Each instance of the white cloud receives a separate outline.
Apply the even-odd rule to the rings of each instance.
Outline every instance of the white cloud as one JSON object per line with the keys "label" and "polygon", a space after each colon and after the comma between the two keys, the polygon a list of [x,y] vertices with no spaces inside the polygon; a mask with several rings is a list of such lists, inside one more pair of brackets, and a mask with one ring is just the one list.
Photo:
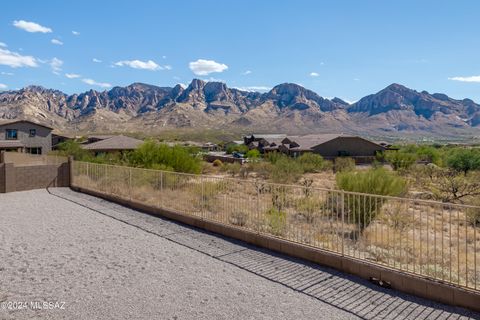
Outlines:
{"label": "white cloud", "polygon": [[151,60],[146,61],[136,60],[125,60],[117,62],[113,65],[122,67],[127,66],[136,69],[141,69],[154,71],[157,70],[161,70],[165,69],[153,61]]}
{"label": "white cloud", "polygon": [[93,58],[92,61],[96,63],[100,63],[103,61],[96,58]]}
{"label": "white cloud", "polygon": [[447,78],[450,80],[464,82],[479,82],[480,84],[480,75],[478,76],[472,76],[462,77],[456,76],[458,77],[453,77]]}
{"label": "white cloud", "polygon": [[250,70],[246,70],[246,71],[241,74],[244,75],[248,75],[252,73],[252,71]]}
{"label": "white cloud", "polygon": [[315,72],[311,72],[309,75],[312,77],[318,77],[319,75],[319,73]]}
{"label": "white cloud", "polygon": [[80,35],[80,32],[76,31],[72,31],[72,34],[76,36]]}
{"label": "white cloud", "polygon": [[57,45],[63,45],[63,42],[57,39],[51,39],[51,43]]}
{"label": "white cloud", "polygon": [[109,88],[113,86],[109,83],[96,82],[95,80],[87,78],[85,78],[81,81],[89,85],[98,86],[104,88]]}
{"label": "white cloud", "polygon": [[34,22],[30,22],[22,20],[15,20],[13,23],[14,26],[25,31],[33,33],[37,32],[46,33],[51,33],[52,29],[41,25]]}
{"label": "white cloud", "polygon": [[169,70],[173,69],[172,68],[170,65],[166,65],[162,67],[164,67],[164,69]]}
{"label": "white cloud", "polygon": [[1,42],[0,43],[0,47],[7,47],[7,45],[5,43]]}
{"label": "white cloud", "polygon": [[207,78],[201,79],[206,82],[220,82],[225,83],[227,82],[223,79],[222,79],[211,77]]}
{"label": "white cloud", "polygon": [[9,76],[13,76],[14,74],[15,73],[7,72],[1,72],[0,74],[3,75]]}
{"label": "white cloud", "polygon": [[8,88],[8,86],[2,83],[0,83],[0,90],[4,90]]}
{"label": "white cloud", "polygon": [[359,78],[355,78],[352,80],[356,81],[360,81],[360,79]]}
{"label": "white cloud", "polygon": [[228,66],[224,64],[215,62],[216,61],[211,60],[197,59],[199,60],[195,61],[189,63],[189,67],[194,74],[197,75],[203,76],[208,75],[215,72],[219,73],[224,71],[228,69]]}
{"label": "white cloud", "polygon": [[58,75],[62,70],[63,62],[63,61],[55,57],[54,58],[50,60],[49,64],[51,68],[53,73]]}
{"label": "white cloud", "polygon": [[80,78],[81,76],[82,75],[71,73],[65,73],[65,76],[70,79]]}
{"label": "white cloud", "polygon": [[15,52],[12,52],[6,49],[1,49],[0,47],[0,65],[5,65],[9,66],[13,68],[22,67],[37,67],[38,65],[36,59],[32,56],[23,56]]}
{"label": "white cloud", "polygon": [[234,88],[242,91],[253,92],[265,92],[270,90],[273,88],[266,86],[247,86],[245,87],[234,87]]}

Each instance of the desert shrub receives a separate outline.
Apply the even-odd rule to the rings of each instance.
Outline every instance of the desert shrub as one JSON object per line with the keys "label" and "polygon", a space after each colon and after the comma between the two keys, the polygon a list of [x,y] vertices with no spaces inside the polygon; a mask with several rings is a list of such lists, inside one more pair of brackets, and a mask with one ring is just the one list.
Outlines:
{"label": "desert shrub", "polygon": [[68,156],[73,156],[74,160],[81,161],[92,161],[94,157],[94,156],[90,151],[83,149],[79,143],[73,140],[68,140],[64,142],[63,142],[58,145],[58,153],[59,155]]}
{"label": "desert shrub", "polygon": [[287,187],[281,186],[272,186],[270,190],[271,194],[272,206],[279,211],[283,211],[286,208],[287,204],[287,194],[288,190]]}
{"label": "desert shrub", "polygon": [[177,145],[172,147],[165,144],[159,144],[153,141],[147,141],[129,155],[129,163],[135,166],[146,168],[152,168],[156,165],[161,164],[171,168],[175,171],[179,172],[194,173],[201,173],[201,161],[190,153],[187,148]]}
{"label": "desert shrub", "polygon": [[162,189],[178,190],[183,188],[184,186],[188,184],[191,179],[191,177],[184,175],[178,175],[177,173],[173,172],[162,172],[159,179],[159,188]]}
{"label": "desert shrub", "polygon": [[432,193],[434,198],[437,200],[445,202],[465,202],[465,199],[473,198],[475,199],[480,196],[480,173],[471,173],[466,175],[455,170],[440,168],[434,171],[429,181],[428,187]]}
{"label": "desert shrub", "polygon": [[293,183],[297,181],[301,177],[303,173],[303,169],[301,165],[295,160],[291,158],[287,157],[282,157],[275,162],[272,167],[271,174],[271,178],[274,182],[279,183]]}
{"label": "desert shrub", "polygon": [[[402,196],[406,194],[407,190],[407,182],[402,178],[381,168],[360,172],[342,172],[337,175],[337,184],[340,189],[347,191],[371,194],[394,196]],[[346,194],[344,198],[344,204],[347,216],[354,222],[360,226],[361,230],[365,228],[374,220],[385,200],[379,197],[352,195]]]}
{"label": "desert shrub", "polygon": [[256,173],[258,177],[266,179],[269,178],[272,170],[272,164],[269,162],[263,161],[260,161],[256,162],[248,163],[247,166],[251,168],[251,171]]}
{"label": "desert shrub", "polygon": [[446,161],[447,166],[457,171],[462,172],[466,176],[469,171],[476,170],[480,170],[480,150],[474,149],[457,148],[452,150],[451,150],[447,156]]}
{"label": "desert shrub", "polygon": [[285,154],[275,151],[274,152],[270,152],[266,153],[265,158],[268,161],[273,164],[275,164],[279,159],[283,159],[287,157]]}
{"label": "desert shrub", "polygon": [[200,181],[200,183],[194,183],[192,190],[193,194],[197,197],[203,207],[208,210],[212,209],[215,201],[215,197],[219,194],[225,190],[225,183],[221,181]]}
{"label": "desert shrub", "polygon": [[383,151],[378,151],[376,152],[375,153],[375,161],[381,163],[385,162],[386,161],[385,156],[385,152]]}
{"label": "desert shrub", "polygon": [[391,165],[394,170],[404,169],[408,169],[415,163],[417,159],[417,155],[414,153],[407,152],[401,151],[387,151],[385,154],[385,158]]}
{"label": "desert shrub", "polygon": [[299,184],[303,186],[302,191],[306,199],[312,195],[313,189],[313,179],[308,179],[304,178]]}
{"label": "desert shrub", "polygon": [[258,149],[251,149],[253,150],[249,150],[245,155],[246,158],[253,160],[259,159],[261,156],[261,155]]}
{"label": "desert shrub", "polygon": [[234,152],[236,152],[244,154],[248,152],[249,150],[248,146],[247,146],[243,144],[228,144],[226,148],[226,152],[227,154],[231,154]]}
{"label": "desert shrub", "polygon": [[303,154],[295,160],[298,161],[302,168],[304,172],[318,172],[322,170],[324,164],[324,160],[322,156],[314,153],[305,153]]}
{"label": "desert shrub", "polygon": [[282,236],[285,234],[286,228],[286,212],[282,211],[279,210],[275,208],[271,208],[266,213],[268,225],[271,233],[274,235],[278,236]]}
{"label": "desert shrub", "polygon": [[419,160],[423,161],[437,165],[441,165],[442,163],[442,154],[439,148],[435,148],[431,146],[419,146],[415,151]]}
{"label": "desert shrub", "polygon": [[248,218],[248,216],[246,213],[239,211],[235,211],[230,215],[229,220],[229,222],[234,225],[241,226],[245,226],[247,222]]}
{"label": "desert shrub", "polygon": [[409,229],[414,221],[412,216],[405,210],[405,206],[400,202],[395,202],[390,205],[386,206],[383,218],[384,222],[392,228],[401,232]]}
{"label": "desert shrub", "polygon": [[344,157],[338,157],[335,159],[334,166],[335,172],[338,172],[351,171],[355,169],[355,162],[352,158]]}
{"label": "desert shrub", "polygon": [[240,168],[239,174],[240,178],[245,179],[247,179],[252,171],[252,168],[250,166],[246,165],[242,165]]}
{"label": "desert shrub", "polygon": [[466,215],[467,221],[471,226],[475,227],[480,228],[480,201],[478,201],[477,208],[468,208],[466,212]]}
{"label": "desert shrub", "polygon": [[324,160],[323,165],[323,170],[326,171],[332,171],[334,169],[334,165],[333,161],[329,160]]}
{"label": "desert shrub", "polygon": [[314,223],[315,218],[319,213],[323,203],[319,200],[315,198],[311,197],[306,197],[302,199],[297,199],[295,208],[296,206],[297,213],[305,218],[306,222],[310,223]]}
{"label": "desert shrub", "polygon": [[234,162],[236,163],[230,163],[223,165],[222,169],[233,177],[234,177],[240,173],[241,167],[242,167],[240,163]]}
{"label": "desert shrub", "polygon": [[215,159],[212,164],[213,164],[214,167],[220,167],[224,164],[223,163],[221,160],[217,159]]}

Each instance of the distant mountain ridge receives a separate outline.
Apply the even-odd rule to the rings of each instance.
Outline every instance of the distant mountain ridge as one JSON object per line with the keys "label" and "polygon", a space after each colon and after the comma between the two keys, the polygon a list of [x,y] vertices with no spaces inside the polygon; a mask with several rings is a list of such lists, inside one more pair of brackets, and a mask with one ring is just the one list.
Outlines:
{"label": "distant mountain ridge", "polygon": [[90,90],[83,93],[68,95],[60,91],[36,86],[30,86],[17,91],[0,91],[0,121],[11,119],[31,119],[43,122],[65,131],[79,130],[88,131],[130,131],[161,130],[165,128],[191,127],[196,128],[238,128],[295,133],[322,132],[342,132],[360,134],[383,134],[400,135],[408,133],[420,133],[448,136],[461,134],[480,135],[480,105],[469,99],[456,100],[440,93],[418,92],[398,84],[393,84],[378,92],[367,96],[352,104],[337,98],[327,99],[297,84],[287,83],[279,84],[266,93],[250,92],[228,87],[223,82],[208,82],[195,79],[185,88],[179,85],[172,87],[162,87],[141,83],[134,83],[125,87],[115,87],[107,91]]}

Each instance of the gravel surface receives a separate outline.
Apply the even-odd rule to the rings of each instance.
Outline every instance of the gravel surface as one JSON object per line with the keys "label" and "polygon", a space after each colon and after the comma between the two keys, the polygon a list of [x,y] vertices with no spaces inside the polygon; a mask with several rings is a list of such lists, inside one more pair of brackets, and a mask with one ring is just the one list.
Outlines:
{"label": "gravel surface", "polygon": [[[373,286],[367,282],[338,272],[276,254],[142,213],[90,196],[59,188],[50,190],[51,194],[44,190],[0,194],[0,302],[26,301],[28,306],[9,304],[11,308],[23,308],[19,310],[0,310],[0,319],[272,319],[375,319],[379,318],[444,319],[480,319],[479,315]],[[29,301],[40,302],[32,306]],[[49,306],[42,302],[53,302]]]}

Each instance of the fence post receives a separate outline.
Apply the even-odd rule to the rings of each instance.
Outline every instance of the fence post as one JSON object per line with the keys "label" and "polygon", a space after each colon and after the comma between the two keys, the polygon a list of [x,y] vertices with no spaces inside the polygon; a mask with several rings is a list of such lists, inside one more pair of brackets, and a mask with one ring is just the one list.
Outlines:
{"label": "fence post", "polygon": [[129,167],[129,198],[131,202],[132,199],[132,167]]}
{"label": "fence post", "polygon": [[205,197],[205,189],[204,180],[203,176],[200,177],[201,185],[201,218],[204,219],[205,215],[206,200]]}
{"label": "fence post", "polygon": [[159,194],[158,205],[159,209],[161,206],[161,202],[163,190],[163,171],[160,171],[160,181],[159,185],[160,183],[159,189],[160,193]]}
{"label": "fence post", "polygon": [[341,241],[341,255],[344,256],[344,245],[345,231],[344,227],[345,217],[345,205],[344,207],[345,200],[345,193],[343,189],[341,192],[341,217],[342,221],[341,226],[341,236],[342,234]]}
{"label": "fence post", "polygon": [[68,186],[71,187],[73,185],[74,173],[73,171],[74,167],[73,163],[74,161],[73,156],[69,156],[68,158],[68,162],[69,178]]}
{"label": "fence post", "polygon": [[86,175],[88,179],[88,188],[91,188],[90,181],[91,183],[91,178],[89,174],[89,162],[85,162],[86,166]]}
{"label": "fence post", "polygon": [[260,192],[259,188],[258,181],[259,180],[255,179],[254,185],[256,189],[257,196],[256,207],[256,214],[257,220],[255,224],[257,233],[260,233]]}

